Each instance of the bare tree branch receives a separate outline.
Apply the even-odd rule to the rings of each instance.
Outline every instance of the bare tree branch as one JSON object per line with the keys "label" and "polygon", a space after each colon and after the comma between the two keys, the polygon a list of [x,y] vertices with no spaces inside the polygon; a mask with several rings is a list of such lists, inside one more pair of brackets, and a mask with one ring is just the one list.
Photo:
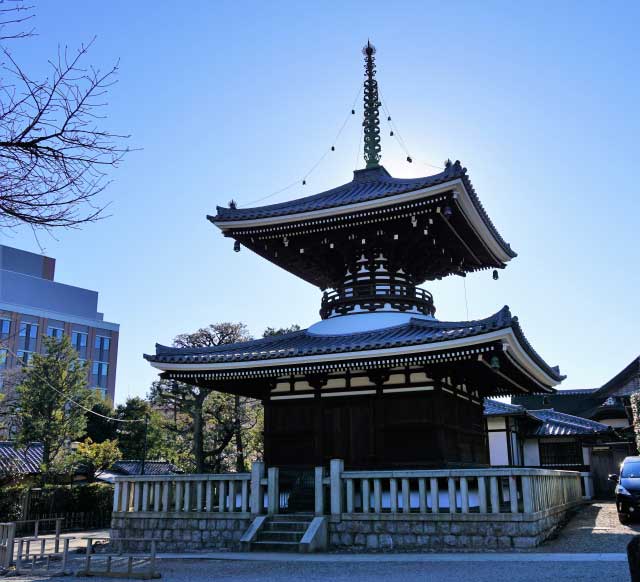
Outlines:
{"label": "bare tree branch", "polygon": [[[107,91],[116,83],[118,63],[105,72],[83,64],[94,40],[74,52],[65,47],[59,49],[55,59],[49,61],[51,74],[43,80],[33,80],[5,46],[2,50],[5,61],[0,67],[0,226],[11,227],[25,223],[37,228],[74,227],[103,218],[105,207],[94,199],[108,186],[107,169],[116,166],[131,149],[122,144],[130,136],[111,132],[102,128]],[[4,25],[25,22],[29,17],[16,16],[15,10],[29,10],[19,2],[0,1],[0,41]]]}

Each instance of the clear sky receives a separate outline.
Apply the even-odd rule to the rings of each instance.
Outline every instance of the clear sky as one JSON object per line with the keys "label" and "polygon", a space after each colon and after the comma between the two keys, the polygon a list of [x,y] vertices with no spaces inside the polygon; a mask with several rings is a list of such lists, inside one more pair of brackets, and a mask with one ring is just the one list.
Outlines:
{"label": "clear sky", "polygon": [[[115,1],[103,2],[36,0],[38,37],[13,44],[14,52],[26,69],[42,72],[59,44],[75,47],[98,35],[89,60],[105,68],[120,57],[122,71],[109,99],[109,129],[132,134],[131,145],[138,148],[112,176],[104,201],[111,201],[110,218],[82,229],[40,236],[47,254],[57,259],[57,280],[101,291],[99,307],[107,319],[121,324],[116,401],[145,393],[156,375],[141,357],[180,333],[217,321],[245,321],[256,336],[267,326],[308,325],[317,320],[321,292],[245,250],[238,254],[204,216],[234,198],[242,204],[269,195],[305,175],[332,143],[363,79],[361,47],[369,37],[376,46],[380,91],[415,161],[407,165],[404,152],[384,131],[382,164],[399,178],[428,175],[447,158],[462,160],[493,222],[519,255],[494,282],[489,271],[471,275],[464,281],[458,277],[430,284],[441,319],[458,320],[469,318],[482,318],[509,304],[539,354],[568,375],[564,388],[599,386],[640,354],[638,309],[640,208],[637,169],[640,152],[640,84],[638,73],[640,4],[632,2],[312,2]],[[361,102],[336,146],[306,181],[264,202],[277,202],[322,191],[350,180],[358,160]],[[0,242],[39,252],[29,229],[0,233]]]}

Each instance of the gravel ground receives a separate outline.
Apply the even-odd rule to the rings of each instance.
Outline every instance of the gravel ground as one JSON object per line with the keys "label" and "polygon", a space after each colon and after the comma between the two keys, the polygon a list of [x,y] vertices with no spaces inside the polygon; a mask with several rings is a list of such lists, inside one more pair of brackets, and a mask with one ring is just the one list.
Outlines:
{"label": "gravel ground", "polygon": [[[467,561],[418,563],[414,562],[402,563],[385,562],[382,555],[379,562],[369,563],[345,562],[332,563],[286,562],[257,562],[212,560],[184,561],[176,560],[157,563],[164,582],[365,582],[494,582],[502,578],[514,582],[551,582],[566,581],[599,582],[606,580],[621,582],[630,580],[626,562],[567,562],[550,560],[542,563],[522,562],[479,562]],[[46,580],[50,582],[69,582],[69,578],[29,578],[15,577],[8,580],[23,581]],[[113,582],[113,579],[91,578],[91,582]]]}
{"label": "gravel ground", "polygon": [[617,515],[615,504],[611,502],[598,502],[584,507],[576,513],[555,539],[549,540],[533,551],[545,552],[572,553],[576,552],[585,553],[625,553],[627,545],[634,535],[640,534],[640,523],[634,523],[628,526],[620,524]]}
{"label": "gravel ground", "polygon": [[[480,560],[471,556],[449,554],[446,561],[420,561],[415,557],[407,556],[407,562],[399,560],[398,553],[392,556],[378,555],[374,561],[358,562],[336,555],[335,561],[311,562],[216,560],[158,560],[158,568],[165,582],[321,582],[494,582],[502,577],[513,582],[577,581],[586,582],[601,582],[605,580],[624,582],[629,580],[628,566],[624,557],[593,556],[593,554],[623,554],[630,539],[640,533],[640,523],[625,527],[618,522],[614,503],[600,502],[580,509],[554,540],[550,540],[534,551],[523,554],[521,558],[510,553],[509,561],[505,561],[497,554],[493,560],[490,553],[484,554]],[[68,577],[20,577],[7,579],[14,581],[68,582]],[[97,582],[112,582],[113,579],[95,577],[90,580]],[[575,554],[586,554],[583,560]],[[546,556],[535,555],[543,552]]]}

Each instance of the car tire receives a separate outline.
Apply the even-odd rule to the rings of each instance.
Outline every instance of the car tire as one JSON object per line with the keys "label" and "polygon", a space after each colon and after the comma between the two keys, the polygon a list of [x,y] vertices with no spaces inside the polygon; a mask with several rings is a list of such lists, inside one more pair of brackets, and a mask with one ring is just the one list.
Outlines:
{"label": "car tire", "polygon": [[621,524],[625,525],[629,524],[630,520],[630,518],[628,515],[619,513],[618,515],[619,521]]}

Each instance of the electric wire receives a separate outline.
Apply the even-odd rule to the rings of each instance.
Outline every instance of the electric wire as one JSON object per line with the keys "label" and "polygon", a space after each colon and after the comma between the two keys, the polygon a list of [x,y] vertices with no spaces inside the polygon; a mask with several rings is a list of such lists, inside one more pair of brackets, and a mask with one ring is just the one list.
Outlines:
{"label": "electric wire", "polygon": [[[147,421],[144,419],[120,419],[104,415],[94,411],[70,398],[54,386],[45,378],[39,375],[36,377],[55,392],[64,397],[65,401],[78,407],[86,412],[105,419],[109,421],[124,423],[142,423]],[[19,355],[7,346],[0,348],[5,350],[18,360],[22,360]]]}
{"label": "electric wire", "polygon": [[343,122],[338,130],[330,147],[326,149],[320,157],[303,176],[284,187],[263,197],[243,203],[242,205],[238,205],[238,207],[244,207],[261,202],[284,192],[292,188],[296,185],[301,183],[305,186],[306,180],[324,160],[328,154],[335,151],[335,146],[345,129],[351,117],[355,116],[355,107],[362,91],[362,86],[359,86],[356,96],[353,100],[352,105]]}

